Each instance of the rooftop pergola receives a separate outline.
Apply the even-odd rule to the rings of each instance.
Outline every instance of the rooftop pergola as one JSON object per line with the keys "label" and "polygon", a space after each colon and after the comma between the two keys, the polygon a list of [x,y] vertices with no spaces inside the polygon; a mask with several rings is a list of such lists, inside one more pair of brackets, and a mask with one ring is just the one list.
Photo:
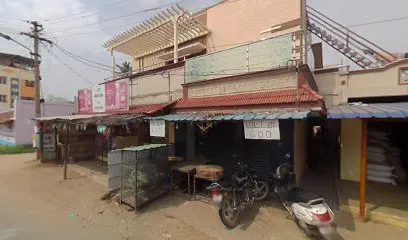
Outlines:
{"label": "rooftop pergola", "polygon": [[187,41],[204,36],[210,32],[208,28],[202,24],[191,14],[180,6],[177,4],[165,10],[127,31],[106,42],[103,46],[107,48],[110,52],[115,51],[136,57],[144,56],[170,47],[174,47],[173,53],[175,61],[176,63],[179,56],[178,45]]}

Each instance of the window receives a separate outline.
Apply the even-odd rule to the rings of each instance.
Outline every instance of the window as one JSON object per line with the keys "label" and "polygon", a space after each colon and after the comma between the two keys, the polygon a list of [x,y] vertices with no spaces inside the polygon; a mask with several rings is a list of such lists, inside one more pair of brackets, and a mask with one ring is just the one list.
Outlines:
{"label": "window", "polygon": [[7,95],[0,95],[0,102],[7,102]]}
{"label": "window", "polygon": [[3,76],[0,76],[0,84],[7,84],[7,77]]}
{"label": "window", "polygon": [[33,101],[34,99],[34,97],[20,97],[21,100],[28,100]]}
{"label": "window", "polygon": [[30,80],[25,80],[25,86],[28,87],[34,87],[35,83],[34,81]]}

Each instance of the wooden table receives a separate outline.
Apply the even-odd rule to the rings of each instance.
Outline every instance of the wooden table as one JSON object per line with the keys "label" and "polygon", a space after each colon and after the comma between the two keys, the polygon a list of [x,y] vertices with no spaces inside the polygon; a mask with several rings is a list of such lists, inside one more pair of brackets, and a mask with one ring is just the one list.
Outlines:
{"label": "wooden table", "polygon": [[[183,173],[187,174],[188,178],[188,199],[191,200],[191,181],[190,183],[191,174],[194,174],[195,171],[197,166],[206,164],[211,161],[207,160],[195,160],[193,161],[187,161],[178,163],[171,167],[171,171],[174,171]],[[172,185],[173,183],[173,177],[171,177]]]}

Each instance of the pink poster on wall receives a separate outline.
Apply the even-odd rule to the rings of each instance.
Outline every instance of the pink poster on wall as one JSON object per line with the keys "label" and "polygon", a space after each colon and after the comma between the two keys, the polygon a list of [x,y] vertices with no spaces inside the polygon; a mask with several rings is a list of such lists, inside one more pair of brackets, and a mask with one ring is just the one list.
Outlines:
{"label": "pink poster on wall", "polygon": [[129,80],[125,79],[119,81],[109,82],[105,84],[105,108],[107,112],[112,111],[128,110],[128,81]]}
{"label": "pink poster on wall", "polygon": [[128,110],[128,81],[126,80],[124,81],[119,81],[119,109],[124,110]]}
{"label": "pink poster on wall", "polygon": [[78,90],[78,111],[81,113],[87,113],[92,112],[92,91],[89,89],[80,89],[82,90]]}
{"label": "pink poster on wall", "polygon": [[105,84],[105,110],[107,111],[111,111],[115,110],[116,106],[116,86],[115,82],[109,82]]}

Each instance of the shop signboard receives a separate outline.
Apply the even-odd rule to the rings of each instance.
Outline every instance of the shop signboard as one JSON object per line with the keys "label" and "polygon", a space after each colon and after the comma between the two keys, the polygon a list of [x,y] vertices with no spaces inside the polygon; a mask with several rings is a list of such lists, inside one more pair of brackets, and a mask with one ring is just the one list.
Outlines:
{"label": "shop signboard", "polygon": [[129,88],[128,83],[128,79],[124,79],[122,80],[109,82],[105,84],[105,107],[106,111],[120,111],[127,110],[129,109],[128,102],[128,90]]}
{"label": "shop signboard", "polygon": [[105,85],[99,85],[97,86],[92,88],[92,106],[93,112],[105,112]]}
{"label": "shop signboard", "polygon": [[49,132],[47,133],[43,133],[43,138],[42,147],[43,151],[55,151],[56,141],[55,137],[55,133],[53,132]]}
{"label": "shop signboard", "polygon": [[278,119],[272,119],[270,120],[245,120],[244,123],[244,129],[245,139],[251,139],[272,140],[280,140],[279,121]]}
{"label": "shop signboard", "polygon": [[150,136],[155,137],[165,137],[165,120],[150,120]]}
{"label": "shop signboard", "polygon": [[3,124],[1,125],[0,126],[0,144],[3,145],[15,145],[16,143],[14,136],[14,128],[12,127],[8,127],[7,125]]}
{"label": "shop signboard", "polygon": [[80,89],[82,90],[78,90],[78,109],[80,113],[87,113],[92,112],[92,90],[90,89]]}

